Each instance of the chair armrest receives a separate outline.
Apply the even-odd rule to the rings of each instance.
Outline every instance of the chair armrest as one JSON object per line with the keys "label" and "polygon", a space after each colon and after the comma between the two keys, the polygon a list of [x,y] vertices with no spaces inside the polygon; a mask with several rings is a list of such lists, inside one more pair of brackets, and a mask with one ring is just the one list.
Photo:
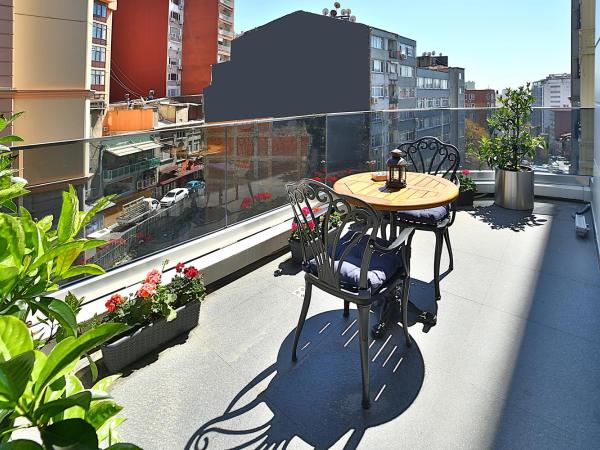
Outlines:
{"label": "chair armrest", "polygon": [[398,236],[389,246],[385,247],[381,246],[376,241],[371,241],[371,245],[374,250],[381,252],[390,252],[395,251],[407,242],[410,236],[415,229],[411,227],[406,227],[401,230]]}

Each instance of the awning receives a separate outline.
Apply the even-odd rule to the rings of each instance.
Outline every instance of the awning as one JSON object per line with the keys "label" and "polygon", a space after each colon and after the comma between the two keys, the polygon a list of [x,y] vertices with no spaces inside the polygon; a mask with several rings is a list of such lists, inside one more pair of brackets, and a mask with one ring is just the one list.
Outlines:
{"label": "awning", "polygon": [[161,148],[162,144],[151,141],[135,143],[130,142],[126,144],[113,147],[106,148],[106,151],[116,156],[121,157],[140,152]]}

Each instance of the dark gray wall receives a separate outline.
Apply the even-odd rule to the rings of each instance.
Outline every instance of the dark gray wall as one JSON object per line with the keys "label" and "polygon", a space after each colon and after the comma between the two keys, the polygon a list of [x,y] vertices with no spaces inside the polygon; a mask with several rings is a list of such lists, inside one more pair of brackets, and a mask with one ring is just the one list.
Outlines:
{"label": "dark gray wall", "polygon": [[270,117],[281,117],[321,113],[368,110],[370,97],[369,27],[362,24],[353,23],[301,11],[297,11],[246,33],[232,42],[231,61],[213,65],[212,84],[204,90],[205,121],[211,122]]}

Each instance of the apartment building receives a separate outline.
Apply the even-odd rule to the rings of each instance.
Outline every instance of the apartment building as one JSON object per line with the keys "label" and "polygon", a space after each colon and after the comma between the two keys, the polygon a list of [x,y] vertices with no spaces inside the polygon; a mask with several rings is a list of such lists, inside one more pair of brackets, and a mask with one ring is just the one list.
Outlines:
{"label": "apartment building", "polygon": [[[97,135],[109,93],[106,74],[110,67],[110,55],[112,16],[117,7],[117,0],[89,0],[74,2],[70,0],[0,0],[0,44],[4,62],[0,66],[0,112],[6,115],[22,111],[25,115],[15,122],[12,131],[26,141],[14,146],[87,138]],[[28,188],[32,193],[23,199],[25,205],[38,217],[48,214],[56,214],[60,206],[62,192],[71,184],[77,189],[81,203],[85,202],[87,186],[91,174],[88,161],[89,145],[79,143],[50,145],[41,149],[19,151],[15,164],[19,174],[28,180]]]}
{"label": "apartment building", "polygon": [[111,74],[112,102],[122,101],[126,98],[156,98],[200,94],[210,82],[211,65],[228,60],[230,53],[230,43],[234,36],[233,25],[233,0],[152,0],[130,0],[122,3],[114,18],[113,70]]}
{"label": "apartment building", "polygon": [[595,50],[597,46],[595,24],[597,12],[594,0],[572,0],[571,29],[571,74],[572,78],[571,91],[571,103],[573,107],[585,108],[581,110],[573,110],[571,115],[572,153],[571,163],[573,167],[578,169],[579,173],[588,175],[593,173],[594,135],[594,90],[598,88],[594,77],[595,63]]}
{"label": "apartment building", "polygon": [[428,52],[417,58],[417,107],[419,111],[416,112],[416,138],[427,136],[434,136],[445,142],[451,143],[461,149],[464,148],[464,131],[465,115],[464,111],[444,109],[448,108],[464,108],[465,104],[464,96],[465,88],[465,72],[463,68],[457,67],[448,67],[448,56],[437,55],[433,52]]}
{"label": "apartment building", "polygon": [[464,101],[466,108],[492,108],[496,106],[496,91],[492,89],[465,89]]}

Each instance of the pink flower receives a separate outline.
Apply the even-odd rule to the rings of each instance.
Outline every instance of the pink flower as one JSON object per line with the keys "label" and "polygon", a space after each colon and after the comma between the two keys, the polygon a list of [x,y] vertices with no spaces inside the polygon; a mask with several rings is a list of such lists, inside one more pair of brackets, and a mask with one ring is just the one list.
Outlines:
{"label": "pink flower", "polygon": [[156,269],[154,269],[149,272],[148,273],[145,279],[145,283],[156,285],[160,282],[161,278],[161,273]]}
{"label": "pink flower", "polygon": [[298,229],[298,225],[295,221],[293,222],[292,223],[292,231],[297,231]]}
{"label": "pink flower", "polygon": [[251,207],[253,203],[253,198],[248,196],[243,199],[240,206],[240,209],[247,209]]}
{"label": "pink flower", "polygon": [[181,273],[185,266],[184,263],[178,263],[175,267],[176,272]]}
{"label": "pink flower", "polygon": [[470,174],[470,170],[466,169],[465,168],[462,172],[462,173],[464,176],[468,176]]}
{"label": "pink flower", "polygon": [[307,207],[303,207],[302,210],[302,212],[304,216],[308,216],[310,212],[309,208]]}
{"label": "pink flower", "polygon": [[313,220],[311,220],[307,222],[308,227],[312,230],[315,228],[315,224]]}
{"label": "pink flower", "polygon": [[153,295],[156,291],[156,285],[154,284],[148,283],[144,283],[139,289],[137,293],[139,297],[146,298],[147,298]]}

